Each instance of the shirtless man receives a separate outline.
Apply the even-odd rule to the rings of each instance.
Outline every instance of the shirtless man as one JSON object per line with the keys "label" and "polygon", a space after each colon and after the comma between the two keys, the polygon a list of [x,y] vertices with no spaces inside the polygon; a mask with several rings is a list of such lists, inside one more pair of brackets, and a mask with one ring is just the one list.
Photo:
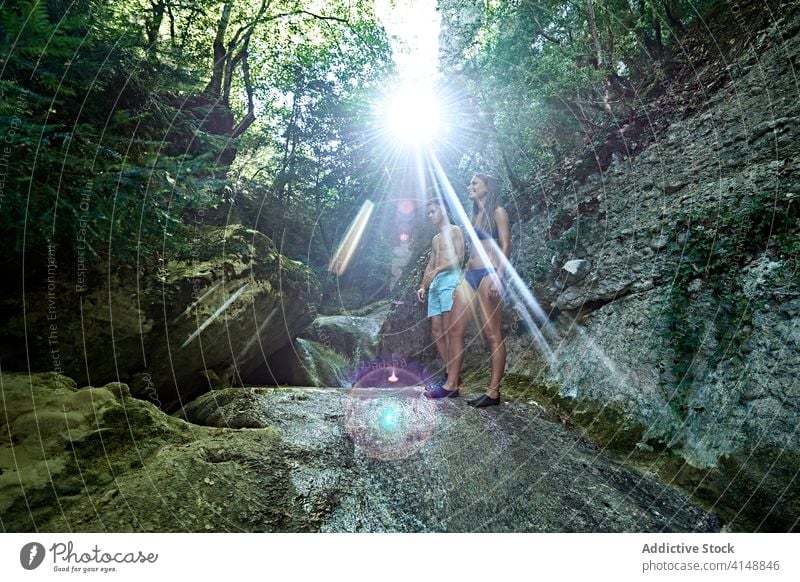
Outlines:
{"label": "shirtless man", "polygon": [[[431,253],[420,287],[417,291],[418,301],[423,302],[428,295],[428,316],[431,320],[432,335],[440,357],[446,370],[451,360],[449,334],[451,327],[451,312],[453,304],[453,295],[461,276],[460,268],[464,257],[464,239],[460,227],[450,224],[440,200],[431,200],[427,206],[427,215],[432,224],[440,231],[432,238]],[[444,378],[438,384],[445,382]]]}

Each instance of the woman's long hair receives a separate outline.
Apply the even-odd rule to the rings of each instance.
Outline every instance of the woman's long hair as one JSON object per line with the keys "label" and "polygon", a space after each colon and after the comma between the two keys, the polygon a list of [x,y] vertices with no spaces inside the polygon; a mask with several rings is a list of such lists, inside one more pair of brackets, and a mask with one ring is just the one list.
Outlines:
{"label": "woman's long hair", "polygon": [[478,173],[474,175],[485,183],[488,191],[483,203],[483,210],[477,200],[473,201],[472,215],[471,219],[473,227],[491,233],[496,229],[495,212],[497,207],[499,191],[498,190],[498,181],[496,178],[483,174]]}

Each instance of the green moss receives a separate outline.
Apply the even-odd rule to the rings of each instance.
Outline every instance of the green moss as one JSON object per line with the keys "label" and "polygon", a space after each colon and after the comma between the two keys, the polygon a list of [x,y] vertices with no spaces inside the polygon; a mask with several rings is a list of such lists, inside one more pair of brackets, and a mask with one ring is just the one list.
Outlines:
{"label": "green moss", "polygon": [[645,432],[645,427],[630,417],[619,405],[612,403],[602,405],[587,399],[568,398],[560,396],[558,387],[550,383],[517,374],[507,374],[503,380],[503,394],[507,399],[520,401],[533,400],[545,409],[546,413],[554,420],[561,422],[580,431],[583,437],[603,448],[614,452],[630,454],[638,452]]}

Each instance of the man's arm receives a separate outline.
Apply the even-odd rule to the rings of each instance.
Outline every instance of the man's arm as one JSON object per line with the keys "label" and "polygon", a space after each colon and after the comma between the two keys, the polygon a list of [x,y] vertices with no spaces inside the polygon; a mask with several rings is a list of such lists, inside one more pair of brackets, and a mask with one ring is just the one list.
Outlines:
{"label": "man's arm", "polygon": [[435,275],[434,270],[434,266],[436,263],[436,256],[437,254],[435,242],[435,236],[431,244],[431,254],[423,276],[420,288],[417,291],[417,297],[420,302],[424,302],[426,291],[432,280]]}

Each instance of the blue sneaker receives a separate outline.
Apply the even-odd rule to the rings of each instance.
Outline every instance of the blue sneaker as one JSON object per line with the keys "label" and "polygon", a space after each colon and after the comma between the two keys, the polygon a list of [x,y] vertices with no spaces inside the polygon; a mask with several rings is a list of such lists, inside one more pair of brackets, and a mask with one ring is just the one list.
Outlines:
{"label": "blue sneaker", "polygon": [[425,385],[426,391],[435,390],[435,389],[443,387],[447,380],[446,376],[438,379],[430,383]]}
{"label": "blue sneaker", "polygon": [[444,388],[444,381],[443,383],[434,386],[427,390],[423,393],[426,398],[433,399],[450,398],[454,398],[459,396],[459,389],[452,390],[448,390]]}

